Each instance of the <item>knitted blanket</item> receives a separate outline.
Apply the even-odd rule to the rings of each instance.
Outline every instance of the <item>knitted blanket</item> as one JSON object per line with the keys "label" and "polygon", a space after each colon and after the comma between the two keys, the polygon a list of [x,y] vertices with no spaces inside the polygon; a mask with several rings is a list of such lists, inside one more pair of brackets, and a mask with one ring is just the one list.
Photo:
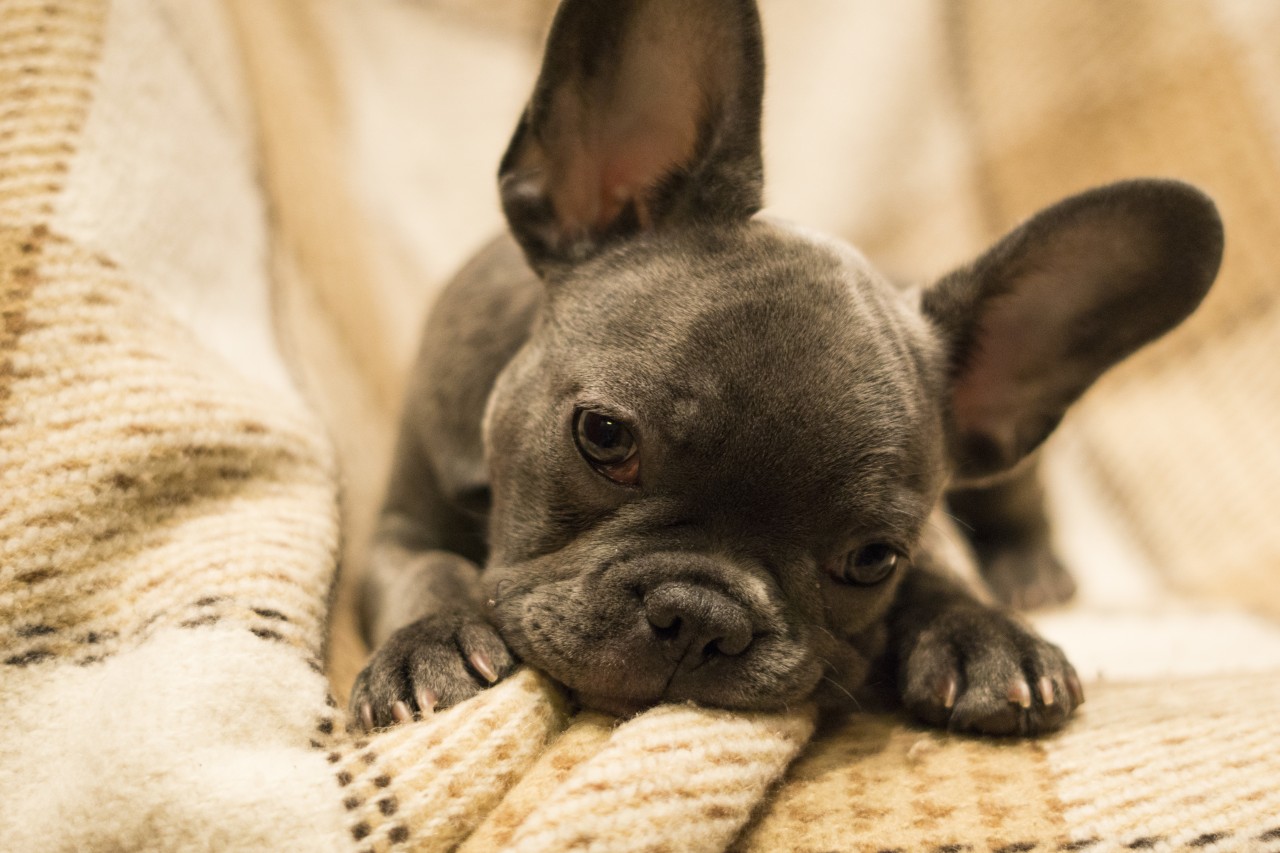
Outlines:
{"label": "knitted blanket", "polygon": [[[1068,177],[1034,180],[1046,147],[1078,177],[1143,167],[1149,151],[1210,178],[1234,241],[1220,294],[1193,327],[1101,388],[1050,450],[1064,552],[1081,577],[1082,602],[1039,621],[1092,679],[1080,717],[1054,738],[999,742],[926,731],[892,711],[860,713],[818,728],[808,708],[757,716],[670,705],[624,720],[574,712],[554,685],[530,670],[433,719],[366,736],[351,732],[341,698],[363,653],[351,629],[349,586],[380,478],[404,355],[416,332],[417,280],[435,280],[495,218],[494,212],[448,218],[467,203],[405,195],[400,145],[424,140],[471,158],[469,128],[434,137],[435,115],[406,105],[464,73],[495,102],[496,151],[524,93],[546,4],[216,0],[9,0],[0,7],[0,797],[0,846],[7,850],[1035,851],[1280,849],[1280,557],[1265,501],[1280,485],[1271,428],[1280,421],[1273,217],[1280,215],[1280,108],[1241,93],[1277,69],[1273,54],[1238,49],[1280,35],[1280,13],[1228,4],[1168,36],[1158,15],[1136,3],[1122,16],[1073,2],[1015,14],[976,2],[943,23],[924,5],[890,20],[873,5],[783,13],[794,4],[765,5],[766,34],[776,33],[784,88],[789,43],[831,72],[851,70],[847,44],[866,42],[860,60],[886,63],[885,88],[935,87],[924,64],[902,72],[883,45],[944,38],[964,48],[969,113],[972,151],[982,153],[985,222],[993,229]],[[910,178],[921,192],[949,175],[947,202],[907,223],[890,204],[874,229],[854,209],[827,223],[910,271],[917,241],[945,233],[958,253],[969,236],[955,221],[973,208],[943,150]],[[1134,147],[1063,148],[1061,122],[1040,136],[1050,96]],[[1233,127],[1225,155],[1177,136],[1188,114]],[[1014,85],[981,56],[1022,57],[1042,74]],[[1128,66],[1095,46],[1096,19],[1116,29]],[[446,159],[422,180],[451,200]],[[802,197],[781,166],[780,196]],[[1088,92],[1065,91],[1068,65]],[[1113,80],[1146,80],[1102,98]]]}
{"label": "knitted blanket", "polygon": [[[322,655],[338,540],[337,483],[333,454],[321,425],[293,392],[269,331],[265,215],[233,116],[206,100],[177,25],[188,5],[24,2],[0,10],[0,93],[5,124],[0,140],[0,277],[4,319],[0,348],[0,719],[1,836],[5,850],[235,850],[452,849],[470,834],[473,850],[653,849],[656,841],[715,851],[727,844],[812,730],[808,714],[752,717],[676,707],[661,709],[614,728],[611,721],[583,720],[546,752],[569,718],[554,686],[528,671],[433,722],[362,739],[347,733],[346,717],[327,690]],[[218,21],[218,8],[195,10]]]}

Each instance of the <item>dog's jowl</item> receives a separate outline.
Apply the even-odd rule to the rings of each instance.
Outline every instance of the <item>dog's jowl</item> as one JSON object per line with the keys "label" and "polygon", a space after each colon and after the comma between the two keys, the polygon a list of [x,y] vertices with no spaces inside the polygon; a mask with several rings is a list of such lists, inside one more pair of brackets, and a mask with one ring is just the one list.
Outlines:
{"label": "dog's jowl", "polygon": [[[377,651],[355,685],[352,708],[367,726],[382,726],[462,701],[526,662],[564,684],[582,705],[627,714],[659,702],[687,700],[732,709],[775,709],[807,698],[838,707],[866,684],[892,688],[910,712],[939,726],[996,734],[1041,733],[1063,725],[1084,695],[1065,656],[1000,605],[1062,600],[1073,586],[1050,552],[1031,456],[1073,403],[1107,368],[1180,322],[1203,298],[1219,267],[1224,235],[1213,203],[1198,190],[1171,180],[1135,180],[1089,190],[1041,211],[968,264],[927,287],[898,289],[844,243],[758,214],[762,191],[760,128],[764,68],[759,16],[749,0],[567,0],[554,21],[539,79],[500,167],[500,190],[510,232],[484,249],[445,290],[429,317],[404,412],[397,457],[362,598],[363,627]],[[951,489],[955,512],[967,520],[991,591],[968,579],[959,533],[944,510]]]}

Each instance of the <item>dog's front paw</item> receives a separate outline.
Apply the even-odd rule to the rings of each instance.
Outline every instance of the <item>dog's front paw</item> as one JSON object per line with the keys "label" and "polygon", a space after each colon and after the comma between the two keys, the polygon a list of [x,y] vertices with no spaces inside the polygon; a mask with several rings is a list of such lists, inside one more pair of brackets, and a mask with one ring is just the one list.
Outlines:
{"label": "dog's front paw", "polygon": [[929,723],[951,729],[995,735],[1032,735],[1057,730],[1084,700],[1083,690],[1077,674],[1058,647],[1038,637],[1003,612],[978,607],[947,613],[923,631],[905,661],[902,696],[906,708]]}
{"label": "dog's front paw", "polygon": [[515,668],[516,662],[505,643],[493,628],[473,614],[450,613],[427,616],[395,632],[375,653],[354,684],[350,703],[351,711],[365,730],[406,721],[464,701],[508,674]]}

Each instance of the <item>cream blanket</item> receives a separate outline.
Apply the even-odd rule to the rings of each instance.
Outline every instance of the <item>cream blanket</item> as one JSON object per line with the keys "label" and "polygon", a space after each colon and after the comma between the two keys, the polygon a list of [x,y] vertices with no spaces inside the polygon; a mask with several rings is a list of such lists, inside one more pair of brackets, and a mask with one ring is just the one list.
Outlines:
{"label": "cream blanket", "polygon": [[1081,603],[1038,620],[1091,678],[1088,703],[1067,731],[1043,741],[990,742],[924,731],[893,714],[858,714],[814,736],[810,712],[749,716],[670,706],[624,721],[572,713],[552,684],[526,671],[449,713],[367,738],[349,733],[341,695],[362,662],[347,595],[356,560],[334,586],[339,555],[358,553],[377,495],[401,378],[427,292],[497,222],[491,171],[531,79],[547,2],[165,0],[7,0],[0,8],[0,848],[8,850],[361,850],[836,851],[1269,850],[1280,847],[1280,546],[1271,511],[1280,488],[1277,264],[1280,197],[1280,10],[1244,2],[1189,4],[1168,21],[1157,4],[903,5],[777,1],[764,6],[772,69],[768,122],[772,198],[779,211],[848,235],[897,272],[922,276],[950,264],[1041,202],[1113,176],[1165,172],[1203,183],[1223,204],[1230,244],[1222,285],[1189,328],[1112,376],[1065,427],[1049,457],[1065,552],[1083,580]]}

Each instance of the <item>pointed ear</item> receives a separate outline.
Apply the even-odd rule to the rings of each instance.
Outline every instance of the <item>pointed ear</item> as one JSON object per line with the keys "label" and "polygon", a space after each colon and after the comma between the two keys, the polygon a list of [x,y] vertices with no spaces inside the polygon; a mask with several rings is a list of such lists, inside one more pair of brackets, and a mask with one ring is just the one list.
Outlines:
{"label": "pointed ear", "polygon": [[1200,303],[1217,274],[1223,251],[1223,228],[1213,201],[1195,188],[1176,181],[1142,180],[1114,184],[1075,195],[1041,212],[1000,240],[971,265],[956,271],[924,293],[922,308],[944,335],[951,363],[949,440],[957,479],[975,481],[1011,468],[1050,434],[1069,406],[1110,366],[1178,324]]}
{"label": "pointed ear", "polygon": [[763,85],[763,57],[758,13],[752,0],[565,0],[553,22],[538,83],[499,168],[503,212],[534,269],[544,276],[560,265],[581,261],[608,243],[649,228],[662,228],[693,221],[745,220],[760,207],[762,178],[760,120]]}

